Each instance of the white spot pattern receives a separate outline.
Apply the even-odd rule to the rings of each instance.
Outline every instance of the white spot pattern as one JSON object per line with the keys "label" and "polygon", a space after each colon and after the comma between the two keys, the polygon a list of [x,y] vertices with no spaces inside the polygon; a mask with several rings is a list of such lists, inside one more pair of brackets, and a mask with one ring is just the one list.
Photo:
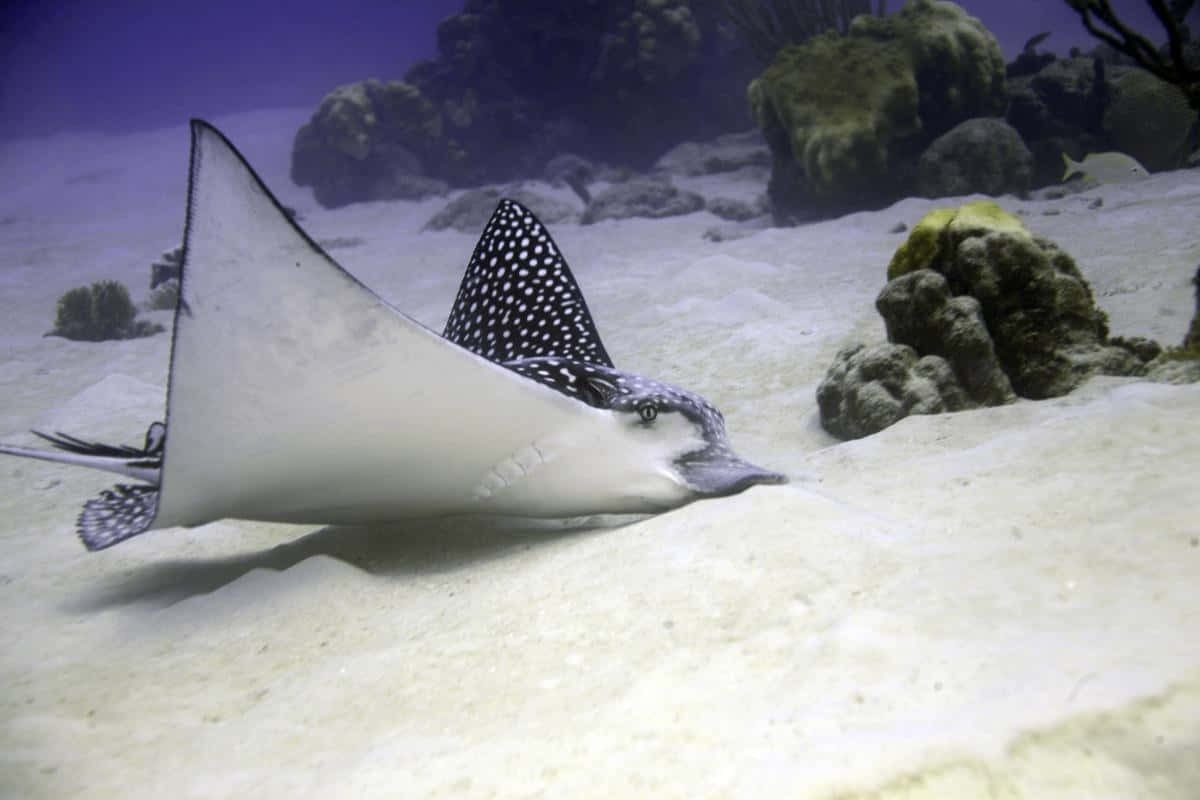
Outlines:
{"label": "white spot pattern", "polygon": [[77,533],[87,548],[92,551],[104,549],[146,531],[152,523],[157,510],[158,486],[118,484],[111,489],[101,492],[99,496],[86,502],[77,522]]}
{"label": "white spot pattern", "polygon": [[[591,406],[624,414],[648,428],[653,427],[657,418],[663,414],[678,413],[694,424],[706,445],[678,458],[676,463],[684,470],[694,467],[709,473],[742,474],[749,470],[756,474],[762,472],[737,456],[729,446],[723,414],[701,396],[680,387],[600,365],[575,362],[552,358],[533,358],[507,362],[504,366],[528,378],[568,396],[574,397]],[[654,410],[648,419],[640,413],[648,406]]]}
{"label": "white spot pattern", "polygon": [[502,200],[485,228],[471,258],[443,334],[447,339],[499,364],[520,359],[554,356],[611,367],[612,363],[602,343],[581,292],[569,268],[546,229],[529,210],[509,198]]}
{"label": "white spot pattern", "polygon": [[[756,482],[776,482],[783,478],[744,462],[729,448],[722,414],[705,399],[685,389],[616,370],[604,348],[580,290],[548,232],[529,210],[508,198],[501,201],[476,246],[443,334],[446,338],[533,381],[593,407],[628,415],[631,424],[652,428],[661,414],[678,413],[696,427],[705,444],[676,458],[676,463],[687,483],[703,493],[729,493]],[[493,472],[475,490],[480,498],[492,495],[505,481]]]}

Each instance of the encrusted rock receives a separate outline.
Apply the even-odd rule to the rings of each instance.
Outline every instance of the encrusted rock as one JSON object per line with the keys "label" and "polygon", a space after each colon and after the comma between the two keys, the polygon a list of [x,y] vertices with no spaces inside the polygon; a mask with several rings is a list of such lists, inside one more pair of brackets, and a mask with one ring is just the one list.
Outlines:
{"label": "encrusted rock", "polygon": [[88,286],[83,286],[72,289],[60,296],[57,303],[54,328],[45,335],[56,336],[79,341],[100,341],[146,337],[163,331],[164,327],[160,324],[136,318],[137,311],[124,284],[114,280],[99,280]]}
{"label": "encrusted rock", "polygon": [[1077,57],[1053,61],[1030,79],[1029,85],[1036,96],[1052,116],[1052,121],[1061,127],[1064,132],[1074,129],[1085,129],[1093,125],[1098,118],[1103,99],[1103,91],[1094,58],[1090,57]]}
{"label": "encrusted rock", "polygon": [[1198,113],[1190,107],[1187,98],[1180,89],[1141,69],[1133,69],[1113,80],[1113,98],[1104,113],[1104,125],[1111,137],[1113,148],[1134,157],[1150,171],[1173,169],[1182,165],[1192,148],[1196,146],[1193,127]]}
{"label": "encrusted rock", "polygon": [[659,158],[655,165],[655,169],[675,175],[692,176],[730,172],[747,167],[768,167],[771,162],[770,152],[759,130],[755,129],[747,132],[723,135],[707,142],[685,142],[676,146]]}
{"label": "encrusted rock", "polygon": [[1107,316],[1096,306],[1090,287],[1069,255],[1048,240],[1032,236],[1019,220],[988,201],[953,209],[933,211],[916,225],[908,240],[895,254],[887,274],[893,279],[917,270],[931,270],[944,276],[950,295],[973,297],[978,303],[1000,364],[1017,395],[1037,399],[1064,395],[1093,374],[1144,375],[1144,364],[1132,351],[1108,342]]}
{"label": "encrusted rock", "polygon": [[1110,337],[1109,343],[1123,348],[1129,351],[1142,362],[1149,362],[1161,355],[1163,351],[1162,346],[1157,342],[1147,337]]}
{"label": "encrusted rock", "polygon": [[1147,378],[1154,382],[1175,384],[1180,385],[1200,382],[1200,353],[1188,358],[1169,353],[1161,356],[1147,365]]}
{"label": "encrusted rock", "polygon": [[968,408],[971,404],[948,363],[938,356],[920,357],[909,345],[879,344],[871,346],[858,345],[839,351],[818,388],[817,395],[821,424],[829,433],[844,439],[860,438],[878,432],[911,414],[931,414]]}
{"label": "encrusted rock", "polygon": [[506,188],[488,187],[465,192],[434,215],[423,227],[428,230],[443,230],[449,228],[466,233],[479,233],[493,214],[500,199],[508,197],[528,207],[545,223],[560,222],[575,213],[569,206],[557,200],[523,188]]}
{"label": "encrusted rock", "polygon": [[[859,345],[839,352],[817,392],[822,425],[837,437],[854,438],[872,433],[911,413],[931,413],[1012,402],[1017,396],[1038,399],[1065,395],[1093,375],[1137,376],[1176,384],[1200,380],[1200,343],[1189,333],[1183,347],[1166,349],[1144,337],[1109,338],[1106,314],[1096,306],[1090,288],[1072,259],[1052,242],[1032,235],[1018,220],[990,200],[931,212],[916,224],[906,242],[898,248],[888,268],[889,281],[875,303],[885,322],[889,344],[870,347]],[[1200,267],[1196,273],[1198,319],[1200,315]]]}
{"label": "encrusted rock", "polygon": [[1004,61],[998,43],[982,24],[953,3],[914,0],[889,17],[862,15],[853,20],[845,37],[831,32],[784,49],[748,89],[751,110],[774,155],[770,194],[776,216],[785,222],[810,214],[813,208],[834,212],[880,206],[911,190],[917,153],[934,138],[965,119],[1002,113],[1006,103]]}
{"label": "encrusted rock", "polygon": [[422,175],[397,173],[392,176],[388,183],[384,199],[393,200],[419,200],[443,196],[449,193],[450,187],[447,182]]}
{"label": "encrusted rock", "polygon": [[997,357],[978,300],[969,296],[952,296],[945,277],[931,270],[923,269],[908,273],[888,283],[877,297],[876,307],[884,319],[889,342],[911,346],[919,354],[939,356],[949,364],[959,384],[973,403],[986,406],[999,405],[1016,400],[1016,395]]}
{"label": "encrusted rock", "polygon": [[[750,55],[735,45],[719,3],[684,0],[624,0],[620,3],[471,0],[436,26],[436,57],[413,64],[400,81],[365,81],[332,92],[295,138],[293,176],[300,185],[312,185],[318,201],[327,206],[399,197],[391,177],[398,172],[438,178],[457,188],[500,184],[537,175],[549,159],[565,151],[643,171],[665,150],[688,137],[704,138],[751,124],[742,93],[755,68]],[[572,187],[586,196],[587,182],[572,181]]]}
{"label": "encrusted rock", "polygon": [[1100,152],[1114,149],[1102,136],[1102,114],[1109,101],[1111,89],[1104,62],[1097,57],[1073,57],[1052,61],[1035,74],[1010,78],[1007,84],[1008,104],[1007,120],[1020,134],[1033,156],[1033,186],[1037,187],[1060,183],[1063,173],[1062,152],[1078,157],[1088,152]]}
{"label": "encrusted rock", "polygon": [[918,186],[922,195],[930,197],[952,196],[979,193],[991,195],[1022,194],[1028,191],[1032,179],[1033,157],[1017,130],[999,118],[976,118],[961,123],[935,140],[923,153],[918,163]]}
{"label": "encrusted rock", "polygon": [[442,116],[415,86],[402,82],[370,80],[337,88],[325,97],[310,121],[298,131],[292,151],[291,178],[298,185],[312,187],[316,200],[325,207],[339,207],[353,202],[416,198],[446,191],[444,182],[422,179],[427,162],[436,163],[450,158],[445,151]]}
{"label": "encrusted rock", "polygon": [[595,197],[584,213],[581,220],[584,225],[607,219],[624,219],[634,217],[657,218],[687,214],[703,209],[705,205],[704,199],[698,194],[680,189],[667,180],[644,178],[639,178],[611,187]]}
{"label": "encrusted rock", "polygon": [[708,211],[725,220],[736,222],[742,222],[762,216],[768,212],[764,202],[747,202],[735,199],[723,197],[716,197],[706,201],[706,207]]}

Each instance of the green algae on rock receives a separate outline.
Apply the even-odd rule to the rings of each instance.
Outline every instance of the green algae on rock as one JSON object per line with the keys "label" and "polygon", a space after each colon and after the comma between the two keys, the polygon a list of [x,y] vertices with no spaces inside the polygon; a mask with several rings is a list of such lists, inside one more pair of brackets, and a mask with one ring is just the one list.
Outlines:
{"label": "green algae on rock", "polygon": [[1191,139],[1198,112],[1189,107],[1186,95],[1177,87],[1143,70],[1133,69],[1113,80],[1114,96],[1104,115],[1104,124],[1116,150],[1129,154],[1151,171],[1178,168],[1197,142]]}
{"label": "green algae on rock", "polygon": [[995,204],[987,201],[963,206],[948,216],[944,209],[929,215],[914,227],[915,244],[904,243],[894,256],[887,275],[893,279],[917,269],[929,269],[944,276],[952,296],[968,295],[978,300],[999,361],[1018,395],[1036,399],[1064,395],[1092,374],[1139,375],[1144,373],[1144,364],[1129,350],[1109,343],[1107,315],[1096,306],[1090,287],[1069,255],[1048,240],[1033,236],[1018,219]]}
{"label": "green algae on rock", "polygon": [[970,119],[957,125],[934,140],[922,154],[918,162],[917,186],[922,197],[943,197],[980,193],[992,196],[1010,194],[1022,196],[1030,189],[1033,171],[1033,156],[1016,130],[1002,119],[984,117]]}
{"label": "green algae on rock", "polygon": [[[1030,233],[1019,220],[993,202],[983,201],[952,209],[934,209],[918,222],[888,264],[889,281],[877,297],[876,308],[884,318],[890,350],[848,349],[839,352],[817,391],[822,427],[840,437],[870,434],[906,415],[1004,404],[1020,397],[1040,399],[1065,395],[1093,375],[1144,376],[1153,353],[1130,342],[1109,338],[1107,316],[1094,302],[1091,289],[1072,259],[1054,243]],[[894,350],[897,346],[912,349],[912,358]],[[891,372],[871,367],[886,362]]]}
{"label": "green algae on rock", "polygon": [[846,204],[861,193],[874,194],[880,190],[881,176],[887,175],[891,143],[920,131],[918,87],[905,50],[899,42],[882,42],[824,34],[802,45],[786,48],[748,90],[751,111],[772,150],[775,162],[770,191],[777,204],[791,195],[834,206]]}
{"label": "green algae on rock", "polygon": [[1001,114],[1005,106],[1003,56],[995,39],[980,22],[953,3],[936,0],[915,0],[891,17],[860,16],[854,20],[845,36],[830,32],[781,51],[772,63],[747,89],[751,110],[775,156],[770,195],[780,217],[810,206],[833,210],[884,204],[906,189],[914,178],[899,166],[902,158],[912,158],[929,142],[966,118]]}
{"label": "green algae on rock", "polygon": [[593,161],[645,169],[666,150],[684,140],[707,138],[746,125],[747,113],[741,93],[756,69],[750,55],[737,48],[716,4],[676,0],[630,0],[620,3],[513,3],[502,0],[473,0],[465,9],[442,20],[436,28],[437,55],[412,65],[399,81],[364,81],[332,92],[298,133],[293,146],[293,180],[312,187],[319,203],[330,208],[356,202],[427,197],[430,179],[461,189],[528,178],[557,156],[572,152]]}
{"label": "green algae on rock", "polygon": [[909,272],[921,269],[938,269],[935,265],[944,255],[943,244],[948,241],[947,233],[952,232],[958,237],[989,232],[1003,232],[1026,237],[1030,235],[1020,220],[1002,209],[999,205],[991,201],[981,201],[954,208],[937,209],[926,214],[913,228],[908,238],[895,252],[887,270],[889,281]]}
{"label": "green algae on rock", "polygon": [[136,319],[136,309],[124,284],[113,280],[100,280],[89,286],[77,287],[66,292],[57,300],[55,327],[46,334],[79,341],[97,341],[138,338],[164,331],[163,325]]}
{"label": "green algae on rock", "polygon": [[[312,119],[297,132],[292,154],[291,179],[300,186],[312,186],[316,200],[325,207],[335,207],[357,200],[397,199],[411,195],[412,179],[420,179],[427,163],[451,161],[457,151],[453,137],[444,135],[448,125],[442,115],[415,86],[399,81],[369,80],[337,88],[324,98]],[[431,194],[441,193],[444,189],[427,178],[420,184]]]}

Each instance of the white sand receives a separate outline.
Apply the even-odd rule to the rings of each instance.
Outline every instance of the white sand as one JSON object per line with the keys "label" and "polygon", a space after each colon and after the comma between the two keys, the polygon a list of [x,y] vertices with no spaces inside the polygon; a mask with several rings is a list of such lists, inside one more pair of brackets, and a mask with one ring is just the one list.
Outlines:
{"label": "white sand", "polygon": [[[793,483],[692,506],[624,527],[559,534],[441,522],[348,531],[235,522],[152,533],[99,554],[86,553],[71,532],[79,506],[111,478],[42,463],[0,459],[0,796],[30,798],[567,797],[1194,798],[1200,782],[1200,425],[1200,389],[1101,378],[1063,399],[906,421],[868,440],[839,444],[819,430],[813,392],[839,345],[884,338],[873,304],[901,221],[911,224],[936,203],[911,199],[887,210],[715,245],[700,237],[717,220],[705,213],[667,220],[553,226],[619,366],[699,390],[725,411],[737,449],[754,461],[790,472]],[[162,411],[169,337],[91,344],[44,337],[59,293],[98,278],[119,278],[144,297],[151,260],[180,237],[188,138],[184,127],[119,138],[65,137],[0,148],[0,441],[32,443],[31,426],[132,443]],[[1190,277],[1200,259],[1200,173],[1181,172],[1052,202],[1002,202],[1076,257],[1118,333],[1178,342],[1192,313]],[[291,136],[306,112],[272,111],[217,120],[316,238],[363,237],[363,246],[333,251],[343,264],[428,325],[441,327],[475,237],[417,230],[443,202],[370,204],[325,212],[286,179]]]}

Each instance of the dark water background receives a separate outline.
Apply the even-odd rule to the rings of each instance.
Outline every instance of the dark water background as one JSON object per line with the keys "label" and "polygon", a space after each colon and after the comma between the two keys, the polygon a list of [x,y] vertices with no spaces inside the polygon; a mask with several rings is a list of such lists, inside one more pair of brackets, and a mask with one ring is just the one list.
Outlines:
{"label": "dark water background", "polygon": [[[0,12],[0,138],[35,136],[67,130],[127,131],[179,124],[191,116],[213,116],[250,109],[290,106],[315,108],[322,96],[335,86],[371,77],[398,78],[417,60],[433,56],[436,22],[462,9],[464,0],[208,0],[9,0]],[[1041,47],[1064,54],[1071,46],[1089,47],[1094,43],[1064,0],[960,0],[960,5],[982,20],[996,36],[1010,59],[1031,35],[1048,30],[1055,32]],[[1161,39],[1161,32],[1144,0],[1115,0],[1114,7],[1132,25]]]}

